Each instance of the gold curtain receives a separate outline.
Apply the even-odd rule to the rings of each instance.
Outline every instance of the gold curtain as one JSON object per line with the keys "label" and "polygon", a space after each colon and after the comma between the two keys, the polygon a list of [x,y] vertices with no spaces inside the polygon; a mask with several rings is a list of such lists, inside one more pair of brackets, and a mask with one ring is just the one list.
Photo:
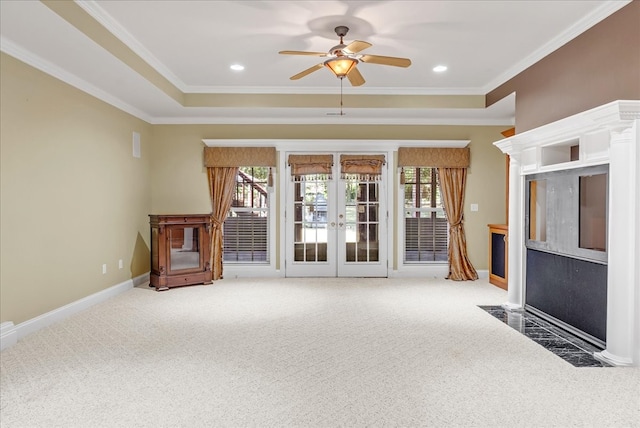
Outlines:
{"label": "gold curtain", "polygon": [[230,208],[235,189],[238,167],[208,167],[207,169],[210,195],[212,204],[212,213],[211,217],[212,227],[212,233],[210,257],[210,264],[212,271],[212,280],[222,279],[223,263],[223,224]]}
{"label": "gold curtain", "polygon": [[352,178],[364,181],[374,181],[380,179],[382,172],[382,167],[385,163],[385,155],[340,155],[341,173],[341,177],[344,179],[348,179]]}
{"label": "gold curtain", "polygon": [[426,167],[449,168],[466,168],[470,166],[470,148],[432,148],[410,147],[400,147],[398,150],[398,167]]}
{"label": "gold curtain", "polygon": [[467,171],[466,168],[438,168],[438,172],[445,210],[449,226],[449,246],[448,251],[449,273],[446,278],[458,281],[465,280],[474,280],[478,279],[477,273],[468,258],[465,233],[463,222],[463,214],[465,183]]}
{"label": "gold curtain", "polygon": [[292,180],[297,181],[303,181],[306,175],[325,175],[327,179],[331,180],[333,161],[333,155],[289,155],[288,160],[288,164],[291,168],[291,172]]}
{"label": "gold curtain", "polygon": [[275,167],[277,162],[276,150],[275,147],[204,147],[204,166],[209,167],[239,167],[243,166],[262,167]]}

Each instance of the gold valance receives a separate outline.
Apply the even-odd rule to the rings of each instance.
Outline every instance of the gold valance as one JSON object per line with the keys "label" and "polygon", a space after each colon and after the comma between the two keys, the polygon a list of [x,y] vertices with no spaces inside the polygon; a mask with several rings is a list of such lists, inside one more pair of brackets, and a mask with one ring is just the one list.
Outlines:
{"label": "gold valance", "polygon": [[277,166],[277,159],[275,147],[204,147],[204,165],[207,167],[241,167],[245,166],[258,167],[273,167]]}
{"label": "gold valance", "polygon": [[326,175],[326,179],[331,179],[332,168],[333,164],[333,155],[289,155],[287,164],[291,166],[291,175],[294,180],[298,181],[303,180],[306,175]]}
{"label": "gold valance", "polygon": [[466,168],[470,166],[470,148],[430,148],[408,147],[400,147],[398,150],[398,167],[428,167],[451,168]]}
{"label": "gold valance", "polygon": [[378,180],[380,179],[382,172],[382,167],[385,163],[385,155],[341,155],[340,159],[341,169],[341,177],[344,179],[357,179],[365,181]]}

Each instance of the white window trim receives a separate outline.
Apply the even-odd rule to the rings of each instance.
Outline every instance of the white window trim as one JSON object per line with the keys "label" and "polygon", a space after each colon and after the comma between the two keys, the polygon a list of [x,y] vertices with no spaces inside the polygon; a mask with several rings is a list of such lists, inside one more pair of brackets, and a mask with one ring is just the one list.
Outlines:
{"label": "white window trim", "polygon": [[[276,206],[278,202],[278,193],[275,186],[266,188],[269,194],[268,211],[268,239],[269,263],[246,263],[236,262],[223,264],[223,278],[229,279],[243,277],[277,277],[282,275],[276,270]],[[278,175],[274,168],[272,172],[274,183],[277,183]]]}
{"label": "white window trim", "polygon": [[[276,212],[282,217],[280,223],[284,226],[284,210],[278,207],[284,202],[284,195],[275,189],[286,189],[286,174],[276,172],[286,172],[286,161],[284,153],[289,151],[306,152],[314,152],[319,146],[328,151],[344,151],[344,147],[350,147],[353,152],[370,151],[388,152],[389,186],[399,186],[399,172],[396,167],[397,161],[393,155],[401,147],[465,148],[471,140],[406,140],[312,139],[201,139],[205,146],[245,147],[275,146],[278,153],[277,168],[273,171],[275,187],[268,190],[272,193],[269,216],[271,229],[270,242],[270,267],[266,265],[255,266],[245,265],[236,265],[225,268],[223,273],[225,278],[244,277],[285,277],[285,227],[276,227]],[[393,230],[395,224],[396,238],[387,239],[389,268],[387,277],[437,277],[442,278],[448,276],[448,263],[427,265],[404,265],[403,258],[396,253],[404,247],[404,225],[402,221],[396,221],[397,215],[403,213],[403,195],[397,191],[398,199],[394,206],[392,189],[388,187],[388,231]],[[391,169],[396,169],[395,180],[391,180],[394,176]],[[281,243],[276,253],[276,241]],[[276,270],[276,261],[280,263]]]}
{"label": "white window trim", "polygon": [[[398,189],[396,202],[397,210],[396,214],[398,219],[396,231],[397,243],[397,261],[398,265],[396,271],[389,270],[389,276],[398,277],[423,277],[427,278],[436,277],[440,278],[448,276],[449,271],[448,262],[409,263],[405,263],[404,258],[405,239],[404,202],[404,192]],[[400,187],[400,171],[396,171],[396,182]]]}

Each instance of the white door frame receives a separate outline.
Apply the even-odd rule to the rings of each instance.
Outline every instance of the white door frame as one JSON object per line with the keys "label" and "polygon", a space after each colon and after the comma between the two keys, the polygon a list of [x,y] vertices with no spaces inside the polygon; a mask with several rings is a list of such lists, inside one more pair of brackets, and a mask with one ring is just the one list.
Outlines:
{"label": "white door frame", "polygon": [[[388,230],[394,230],[388,226],[388,204],[389,198],[387,180],[389,175],[388,170],[392,154],[378,150],[334,151],[317,150],[303,152],[297,151],[284,152],[285,163],[283,188],[285,213],[285,229],[283,245],[285,256],[285,276],[309,276],[318,277],[355,276],[388,277]],[[294,262],[294,230],[293,195],[295,186],[291,180],[290,167],[286,164],[286,160],[290,154],[303,154],[301,153],[330,154],[334,155],[333,177],[327,186],[329,197],[327,203],[328,220],[326,229],[318,230],[317,233],[327,233],[327,262]],[[344,181],[340,179],[340,154],[384,154],[386,162],[383,168],[381,180],[377,182],[379,199],[378,216],[378,262],[346,262],[345,192],[346,186]]]}
{"label": "white door frame", "polygon": [[[388,277],[387,239],[389,231],[394,229],[387,224],[388,214],[387,203],[388,197],[387,192],[388,186],[387,185],[389,161],[387,159],[385,165],[383,166],[381,179],[375,183],[378,185],[378,208],[377,212],[378,216],[378,261],[374,262],[347,262],[346,248],[347,240],[347,235],[344,226],[340,226],[340,211],[338,215],[337,256],[338,277]],[[345,205],[344,201],[346,190],[346,181],[339,179],[336,194],[343,202],[337,204],[337,209],[345,213]],[[381,154],[380,152],[359,152],[363,154]]]}
{"label": "white door frame", "polygon": [[[337,179],[335,175],[336,167],[336,154],[332,152],[320,151],[314,151],[313,154],[334,155],[333,178],[327,181],[327,210],[326,227],[314,229],[305,229],[304,234],[310,233],[323,234],[327,236],[326,261],[306,262],[298,262],[294,261],[295,250],[294,246],[295,212],[294,207],[295,197],[294,193],[296,183],[291,180],[291,167],[287,164],[284,172],[285,180],[284,185],[281,189],[284,196],[284,214],[285,238],[283,244],[285,255],[285,276],[290,277],[337,277],[336,233]],[[285,159],[290,155],[305,154],[305,152],[292,151],[284,153]]]}

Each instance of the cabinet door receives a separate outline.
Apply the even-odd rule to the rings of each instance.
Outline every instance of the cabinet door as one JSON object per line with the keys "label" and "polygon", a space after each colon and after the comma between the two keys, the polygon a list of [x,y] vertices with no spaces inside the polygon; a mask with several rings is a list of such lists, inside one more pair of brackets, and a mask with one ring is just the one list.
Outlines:
{"label": "cabinet door", "polygon": [[175,225],[167,228],[167,249],[169,252],[169,270],[170,274],[174,274],[184,272],[197,272],[203,270],[203,260],[201,248],[202,242],[202,227],[198,225]]}
{"label": "cabinet door", "polygon": [[506,228],[499,228],[489,227],[489,282],[503,289],[507,289],[507,273],[508,269],[507,258],[508,253],[507,234]]}

